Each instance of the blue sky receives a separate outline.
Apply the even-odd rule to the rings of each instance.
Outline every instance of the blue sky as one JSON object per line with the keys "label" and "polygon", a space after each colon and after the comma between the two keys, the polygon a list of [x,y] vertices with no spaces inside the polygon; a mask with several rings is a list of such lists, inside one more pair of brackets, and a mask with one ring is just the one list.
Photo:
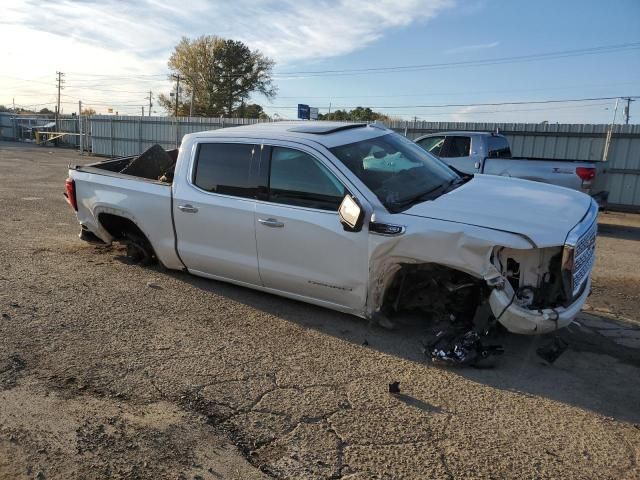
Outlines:
{"label": "blue sky", "polygon": [[[149,89],[156,93],[169,91],[166,62],[173,46],[184,35],[215,34],[241,40],[275,58],[279,94],[271,104],[258,96],[254,99],[270,113],[291,118],[299,101],[322,109],[369,105],[397,117],[439,121],[577,122],[609,123],[614,100],[570,104],[420,108],[415,105],[459,104],[640,95],[640,49],[498,65],[317,77],[296,72],[462,62],[640,42],[640,4],[639,0],[593,1],[455,0],[283,1],[193,1],[184,6],[150,0],[123,2],[115,0],[76,2],[63,1],[43,10],[31,1],[11,2],[0,20],[0,40],[5,47],[0,53],[0,103],[9,104],[15,96],[17,104],[50,106],[55,99],[54,80],[56,69],[65,72],[64,111],[74,111],[79,99],[104,113],[110,105],[122,113],[137,114]],[[64,53],[36,59],[25,52],[34,51],[42,44]],[[640,102],[632,106],[632,121],[640,122]]]}

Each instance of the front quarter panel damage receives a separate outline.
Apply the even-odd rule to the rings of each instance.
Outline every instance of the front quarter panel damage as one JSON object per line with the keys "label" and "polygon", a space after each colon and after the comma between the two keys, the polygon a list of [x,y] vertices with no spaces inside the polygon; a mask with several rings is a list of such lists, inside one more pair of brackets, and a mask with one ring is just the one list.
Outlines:
{"label": "front quarter panel damage", "polygon": [[370,268],[369,288],[365,316],[371,319],[382,308],[385,293],[391,284],[397,272],[406,265],[431,264],[439,265],[465,273],[477,279],[491,282],[502,278],[501,274],[492,262],[492,256],[496,245],[516,249],[530,249],[533,245],[525,238],[515,234],[457,223],[425,218],[417,228],[412,216],[412,227],[407,229],[404,234],[393,237],[370,235]]}

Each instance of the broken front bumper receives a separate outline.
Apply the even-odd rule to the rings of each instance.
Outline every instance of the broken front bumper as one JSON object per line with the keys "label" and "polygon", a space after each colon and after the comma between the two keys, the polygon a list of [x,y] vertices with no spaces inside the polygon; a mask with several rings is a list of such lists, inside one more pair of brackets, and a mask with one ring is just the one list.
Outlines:
{"label": "broken front bumper", "polygon": [[512,297],[505,289],[494,289],[488,299],[493,313],[502,325],[510,332],[519,334],[536,335],[547,333],[568,326],[580,311],[591,291],[591,278],[589,277],[584,289],[575,302],[566,308],[560,307],[552,309],[530,310],[519,306],[514,303],[510,305]]}

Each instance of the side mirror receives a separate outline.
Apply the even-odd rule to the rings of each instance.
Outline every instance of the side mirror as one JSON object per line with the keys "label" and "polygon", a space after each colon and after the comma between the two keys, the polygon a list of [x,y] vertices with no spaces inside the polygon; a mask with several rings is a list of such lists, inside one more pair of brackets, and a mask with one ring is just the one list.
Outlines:
{"label": "side mirror", "polygon": [[339,209],[340,220],[345,230],[356,232],[360,231],[362,228],[364,217],[364,211],[355,198],[348,194],[347,194],[341,203]]}

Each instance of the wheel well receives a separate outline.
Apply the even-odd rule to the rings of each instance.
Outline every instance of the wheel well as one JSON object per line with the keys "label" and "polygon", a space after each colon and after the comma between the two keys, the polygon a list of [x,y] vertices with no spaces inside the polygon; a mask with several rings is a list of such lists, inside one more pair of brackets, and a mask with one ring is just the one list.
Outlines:
{"label": "wheel well", "polygon": [[478,307],[483,302],[487,295],[485,283],[480,279],[469,274],[446,266],[431,263],[429,264],[405,264],[401,265],[385,291],[382,308],[383,312],[388,315],[404,310],[416,310],[427,314],[432,320],[447,319],[452,315],[470,320]]}
{"label": "wheel well", "polygon": [[103,213],[98,215],[98,221],[102,226],[114,239],[119,240],[124,239],[127,233],[133,233],[143,238],[148,242],[146,235],[141,230],[133,221],[127,218],[118,215]]}

